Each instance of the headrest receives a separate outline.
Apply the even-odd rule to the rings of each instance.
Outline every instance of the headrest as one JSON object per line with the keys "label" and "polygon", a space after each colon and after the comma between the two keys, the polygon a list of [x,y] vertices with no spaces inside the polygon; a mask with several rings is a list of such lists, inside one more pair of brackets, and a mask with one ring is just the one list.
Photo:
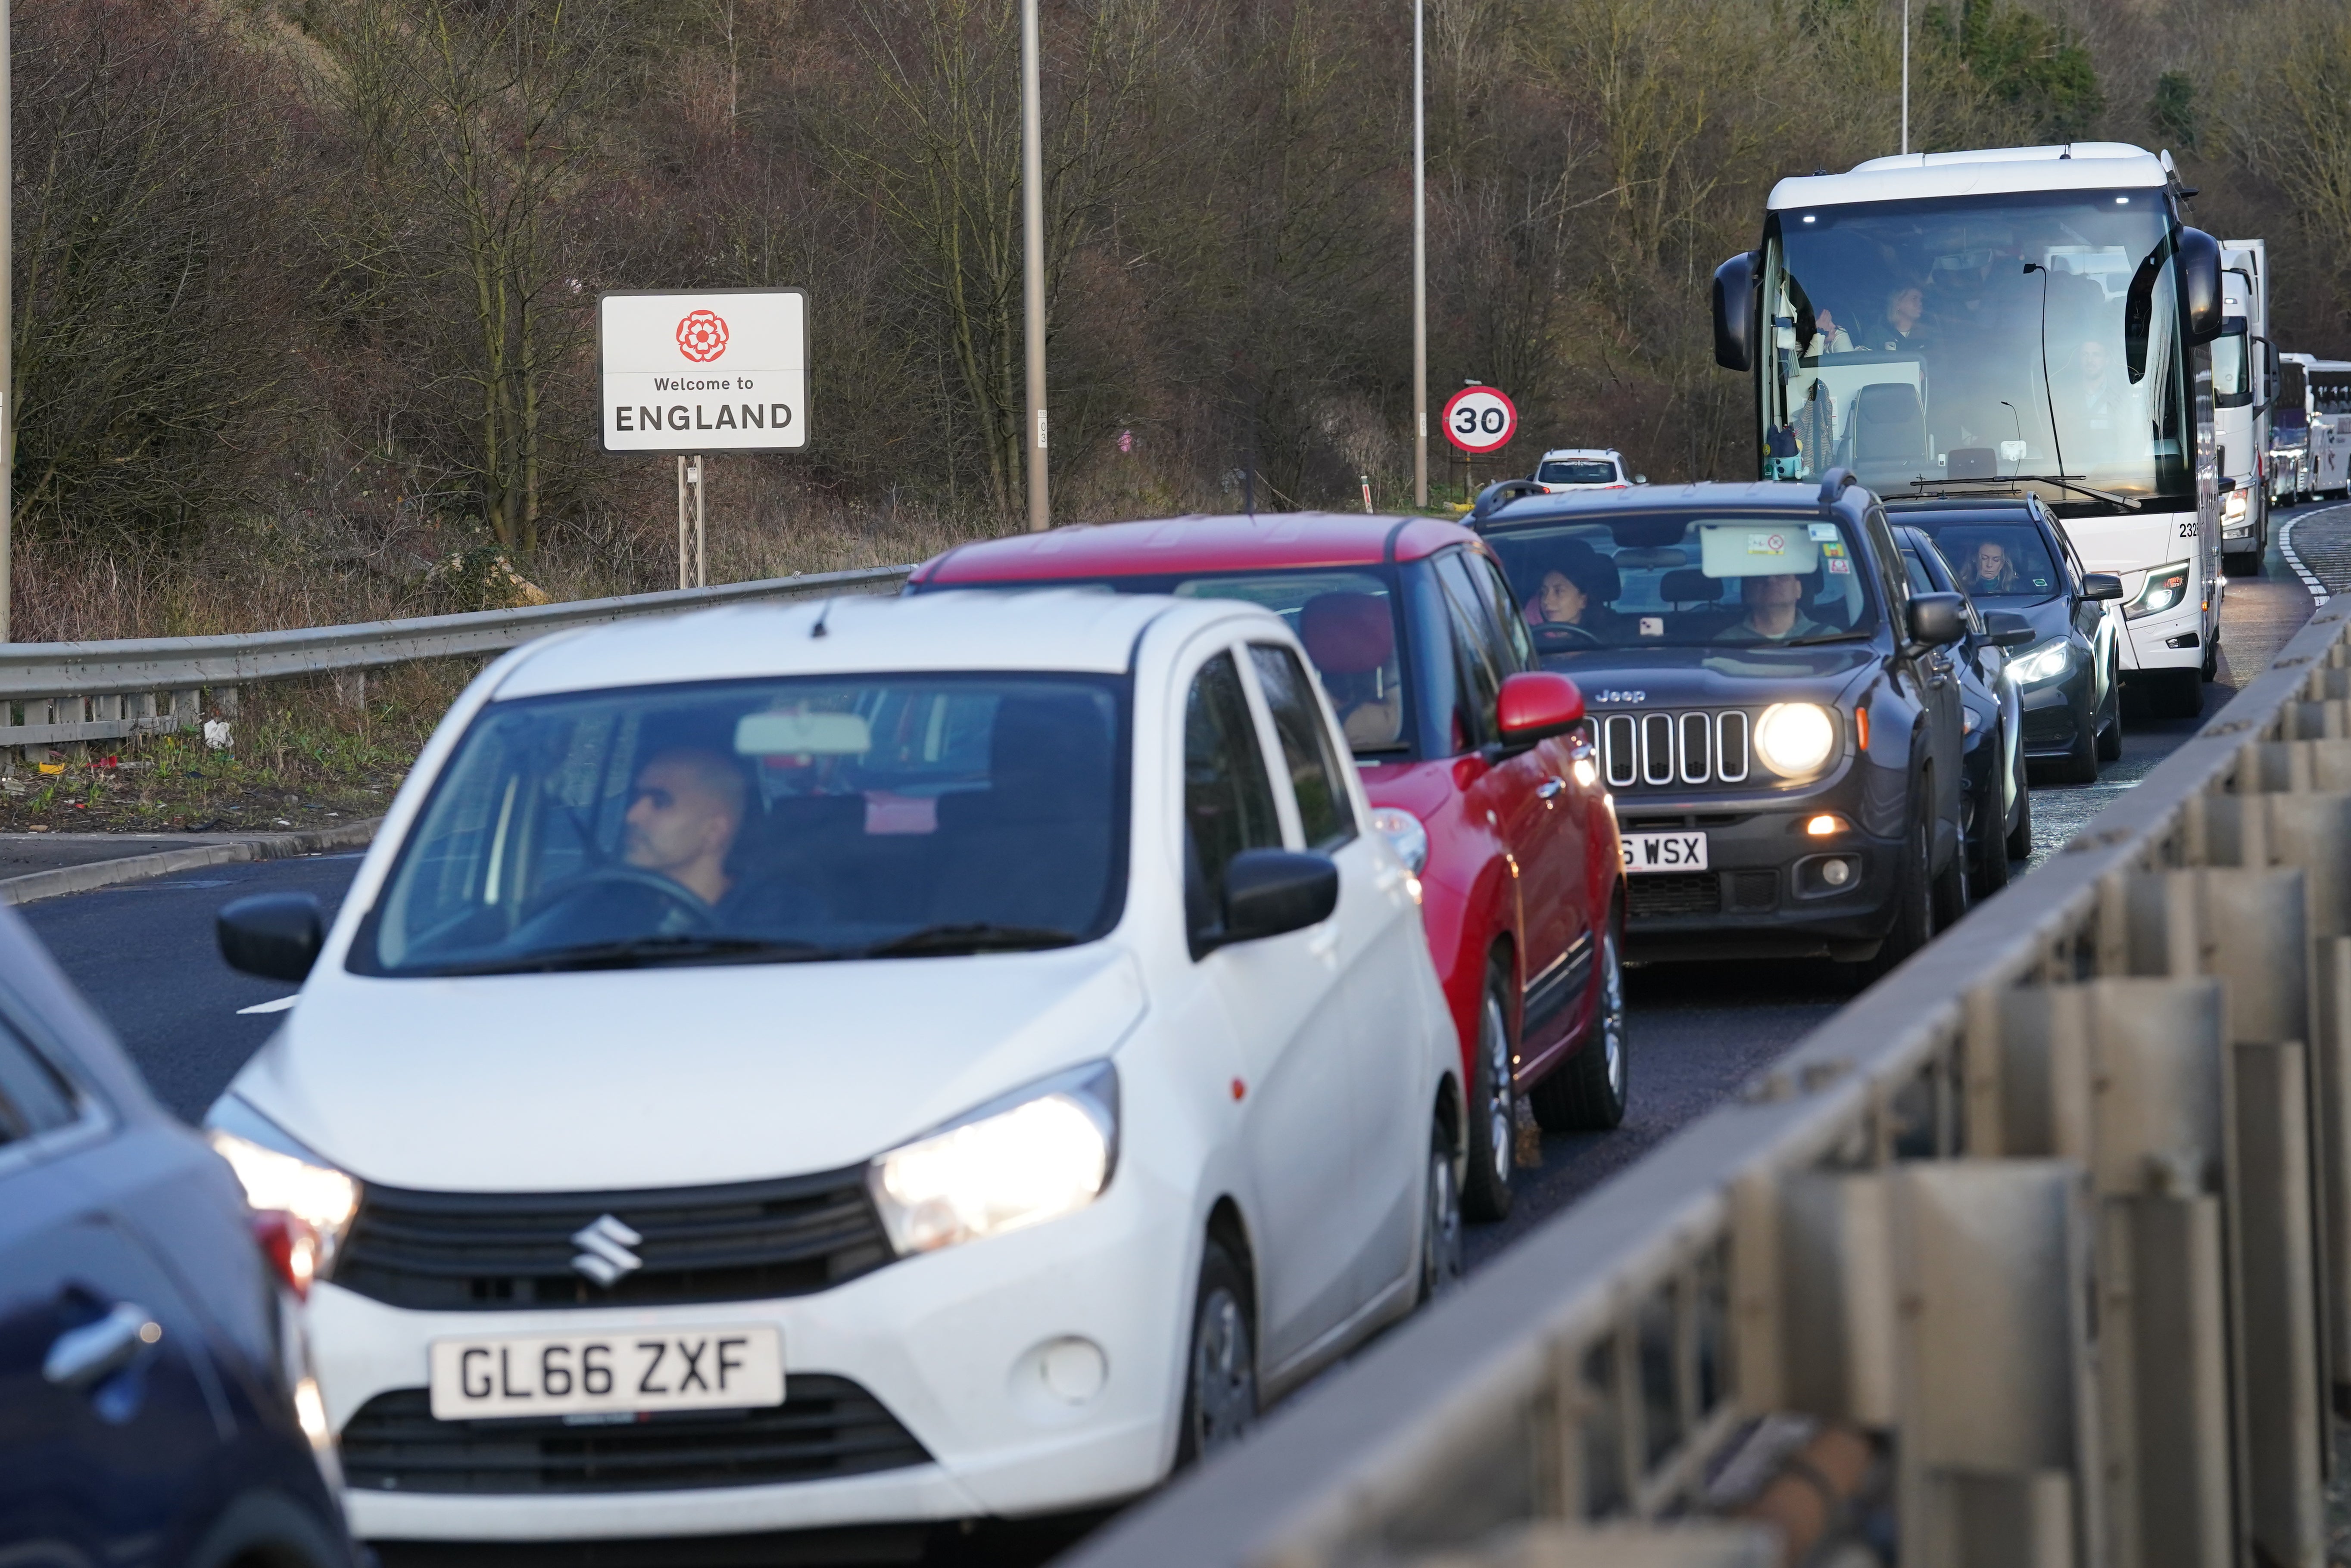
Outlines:
{"label": "headrest", "polygon": [[1313,663],[1323,672],[1335,675],[1367,673],[1385,667],[1395,649],[1395,628],[1388,603],[1382,596],[1358,592],[1331,592],[1306,601],[1300,618],[1299,636]]}
{"label": "headrest", "polygon": [[1918,421],[1922,417],[1917,389],[1906,382],[1866,384],[1855,395],[1855,418],[1865,423]]}
{"label": "headrest", "polygon": [[1687,567],[1667,572],[1660,580],[1659,594],[1664,600],[1676,604],[1719,601],[1720,583],[1699,568]]}

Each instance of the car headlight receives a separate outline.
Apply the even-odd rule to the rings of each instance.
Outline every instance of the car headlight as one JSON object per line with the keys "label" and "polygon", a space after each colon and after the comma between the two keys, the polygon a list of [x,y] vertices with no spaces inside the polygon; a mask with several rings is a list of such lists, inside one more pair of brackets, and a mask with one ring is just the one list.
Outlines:
{"label": "car headlight", "polygon": [[1117,1150],[1117,1077],[1112,1064],[1101,1061],[1045,1080],[977,1109],[955,1123],[874,1158],[868,1168],[868,1186],[893,1246],[902,1257],[1015,1231],[1075,1211],[1095,1201],[1112,1179]]}
{"label": "car headlight", "polygon": [[1429,838],[1424,825],[1409,812],[1392,807],[1380,807],[1372,812],[1372,824],[1390,843],[1409,871],[1417,876],[1425,869],[1429,851]]}
{"label": "car headlight", "polygon": [[244,1189],[248,1206],[258,1212],[284,1212],[304,1221],[317,1236],[316,1276],[326,1277],[358,1207],[361,1193],[360,1182],[320,1158],[235,1096],[223,1096],[206,1115],[205,1136],[212,1147],[229,1164]]}
{"label": "car headlight", "polygon": [[2175,607],[2184,599],[2190,571],[2189,563],[2182,562],[2150,570],[2139,594],[2125,607],[2126,618],[2137,618]]}
{"label": "car headlight", "polygon": [[2010,660],[2007,669],[2012,679],[2022,685],[2032,685],[2058,679],[2066,673],[2070,667],[2072,653],[2069,644],[2062,638],[2033,646]]}
{"label": "car headlight", "polygon": [[2223,524],[2240,524],[2244,520],[2248,508],[2248,495],[2242,489],[2230,493],[2222,498],[2220,513]]}
{"label": "car headlight", "polygon": [[1754,743],[1757,753],[1769,767],[1783,776],[1796,776],[1813,773],[1829,759],[1836,740],[1836,726],[1828,710],[1815,703],[1796,702],[1777,704],[1766,710],[1754,728]]}

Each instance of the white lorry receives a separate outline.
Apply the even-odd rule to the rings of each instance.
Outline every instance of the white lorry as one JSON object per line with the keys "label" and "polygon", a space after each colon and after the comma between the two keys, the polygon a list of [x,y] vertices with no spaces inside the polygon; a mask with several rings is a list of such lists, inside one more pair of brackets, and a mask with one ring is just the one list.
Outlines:
{"label": "white lorry", "polygon": [[2250,575],[2258,570],[2269,536],[2268,462],[2273,404],[2277,393],[2278,359],[2269,324],[2269,281],[2263,240],[2221,240],[2223,331],[2209,347],[2222,557],[2229,570]]}
{"label": "white lorry", "polygon": [[2124,577],[2122,670],[2161,713],[2194,716],[2215,666],[2221,589],[2217,479],[2192,407],[2190,350],[2223,330],[2220,244],[2181,218],[2181,188],[2168,158],[2115,142],[1905,155],[1871,160],[1843,174],[1782,179],[1769,194],[1761,248],[1729,259],[1713,280],[1718,362],[1753,374],[1761,477],[1808,480],[1842,466],[1886,497],[2037,494],[2062,522],[2087,568]]}

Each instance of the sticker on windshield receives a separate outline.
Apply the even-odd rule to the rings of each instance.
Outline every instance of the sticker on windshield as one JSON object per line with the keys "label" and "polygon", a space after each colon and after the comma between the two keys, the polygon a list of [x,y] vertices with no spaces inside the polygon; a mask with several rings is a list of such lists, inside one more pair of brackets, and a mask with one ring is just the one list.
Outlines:
{"label": "sticker on windshield", "polygon": [[1750,556],[1780,557],[1788,554],[1787,539],[1784,534],[1774,532],[1770,533],[1750,532],[1747,536],[1746,553]]}
{"label": "sticker on windshield", "polygon": [[1831,541],[1823,543],[1823,555],[1831,558],[1844,557],[1845,554],[1845,547],[1841,541]]}
{"label": "sticker on windshield", "polygon": [[1841,541],[1841,532],[1837,524],[1831,523],[1816,523],[1808,524],[1810,539],[1820,542]]}
{"label": "sticker on windshield", "polygon": [[1851,563],[1848,559],[1839,558],[1829,558],[1824,563],[1826,572],[1830,575],[1851,575]]}

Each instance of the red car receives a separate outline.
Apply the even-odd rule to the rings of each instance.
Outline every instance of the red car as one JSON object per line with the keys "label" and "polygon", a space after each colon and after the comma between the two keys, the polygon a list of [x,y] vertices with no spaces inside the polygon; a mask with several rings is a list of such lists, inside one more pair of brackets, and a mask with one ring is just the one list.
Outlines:
{"label": "red car", "polygon": [[1297,628],[1352,747],[1380,826],[1422,880],[1425,929],[1462,1039],[1468,1113],[1463,1209],[1474,1218],[1499,1219],[1510,1210],[1516,1096],[1526,1095],[1537,1121],[1552,1130],[1613,1128],[1625,1111],[1627,1058],[1621,952],[1624,876],[1613,802],[1598,780],[1581,695],[1565,677],[1540,670],[1522,607],[1482,540],[1463,527],[1432,519],[1290,513],[1265,518],[1223,515],[1061,529],[961,545],[922,565],[906,591],[1096,585],[1122,591],[1239,597],[1274,609]]}

